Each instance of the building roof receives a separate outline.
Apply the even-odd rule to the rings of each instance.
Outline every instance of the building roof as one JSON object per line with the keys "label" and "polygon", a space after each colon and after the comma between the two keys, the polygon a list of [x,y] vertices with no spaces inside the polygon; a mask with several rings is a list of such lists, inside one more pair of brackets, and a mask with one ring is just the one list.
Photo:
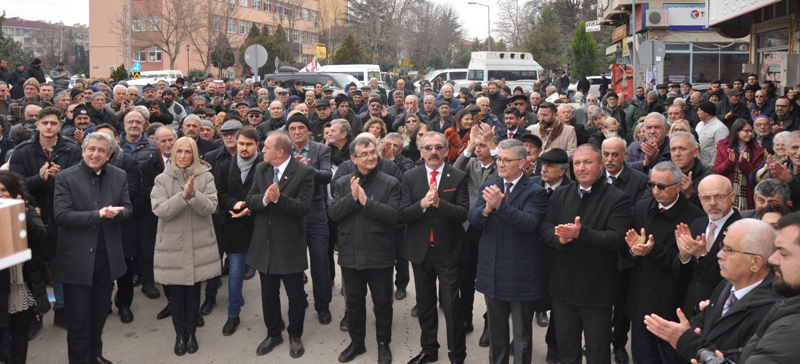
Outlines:
{"label": "building roof", "polygon": [[68,25],[57,23],[52,23],[36,20],[28,20],[17,17],[11,17],[5,19],[3,23],[3,27],[14,27],[36,29],[45,29],[59,30],[59,26],[64,26],[65,31],[70,28],[72,28],[73,32],[82,33],[88,33],[88,26],[81,24]]}

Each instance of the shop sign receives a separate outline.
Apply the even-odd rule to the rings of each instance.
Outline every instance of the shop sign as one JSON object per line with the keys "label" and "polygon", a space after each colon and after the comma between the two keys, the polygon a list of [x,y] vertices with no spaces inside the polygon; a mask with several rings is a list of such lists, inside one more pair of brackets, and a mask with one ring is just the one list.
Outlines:
{"label": "shop sign", "polygon": [[615,43],[621,40],[627,36],[627,24],[622,24],[624,25],[619,26],[612,30],[612,43]]}
{"label": "shop sign", "polygon": [[708,17],[708,26],[710,27],[714,25],[746,14],[769,5],[780,2],[782,0],[706,0],[707,8],[709,12]]}
{"label": "shop sign", "polygon": [[665,4],[664,7],[668,12],[669,16],[669,30],[713,30],[706,27],[708,14],[705,4]]}
{"label": "shop sign", "polygon": [[634,71],[632,65],[618,64],[614,64],[612,67],[611,88],[619,95],[627,101],[631,100],[633,96],[635,87],[634,82]]}

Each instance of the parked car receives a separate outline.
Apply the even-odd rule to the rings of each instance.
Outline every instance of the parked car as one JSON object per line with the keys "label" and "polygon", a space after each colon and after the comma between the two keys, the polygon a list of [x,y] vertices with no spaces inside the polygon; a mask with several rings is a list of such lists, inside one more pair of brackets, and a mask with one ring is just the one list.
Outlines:
{"label": "parked car", "polygon": [[[589,93],[600,97],[599,89],[601,82],[601,76],[587,76],[587,80],[589,80],[591,85],[590,88]],[[572,82],[568,88],[570,96],[571,98],[577,91],[577,83],[581,78],[571,78],[571,80],[575,80],[573,84]],[[610,83],[610,78],[609,81]]]}

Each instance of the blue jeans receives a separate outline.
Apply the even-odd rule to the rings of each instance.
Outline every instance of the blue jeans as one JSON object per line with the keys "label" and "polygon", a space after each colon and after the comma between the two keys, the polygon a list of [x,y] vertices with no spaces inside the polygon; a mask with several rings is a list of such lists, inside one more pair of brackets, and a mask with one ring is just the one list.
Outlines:
{"label": "blue jeans", "polygon": [[55,299],[55,303],[53,304],[53,308],[56,309],[62,309],[64,306],[64,298],[63,283],[59,282],[53,282],[53,288]]}
{"label": "blue jeans", "polygon": [[243,284],[243,277],[246,264],[245,265],[246,254],[234,254],[228,253],[227,255],[229,262],[228,286],[229,296],[228,317],[239,317],[243,300],[242,294]]}

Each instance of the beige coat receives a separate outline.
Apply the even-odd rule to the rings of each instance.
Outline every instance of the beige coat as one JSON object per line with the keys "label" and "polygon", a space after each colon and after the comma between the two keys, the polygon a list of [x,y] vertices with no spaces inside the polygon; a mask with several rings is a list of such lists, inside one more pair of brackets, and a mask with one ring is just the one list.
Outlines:
{"label": "beige coat", "polygon": [[191,285],[221,275],[221,266],[212,217],[218,204],[217,193],[210,165],[201,159],[202,171],[195,175],[194,184],[195,194],[187,200],[182,197],[183,187],[189,175],[184,176],[183,170],[174,170],[168,164],[163,173],[157,176],[151,194],[152,212],[159,218],[155,245],[154,274],[156,283],[168,285]]}
{"label": "beige coat", "polygon": [[570,162],[572,162],[573,156],[577,146],[577,140],[575,131],[573,126],[569,125],[564,125],[561,133],[555,140],[549,141],[545,141],[540,130],[542,124],[536,124],[528,127],[532,134],[541,137],[544,143],[542,147],[542,152],[552,148],[559,148],[565,150],[568,156]]}

